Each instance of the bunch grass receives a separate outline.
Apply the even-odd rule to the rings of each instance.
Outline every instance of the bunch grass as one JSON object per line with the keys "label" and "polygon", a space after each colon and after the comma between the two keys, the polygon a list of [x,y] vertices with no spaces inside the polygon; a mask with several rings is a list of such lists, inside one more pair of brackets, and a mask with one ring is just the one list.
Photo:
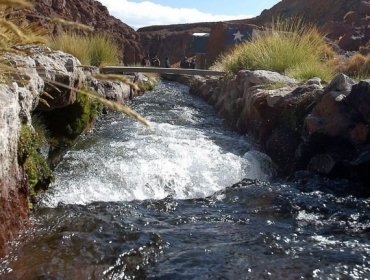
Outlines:
{"label": "bunch grass", "polygon": [[366,55],[361,54],[359,53],[355,53],[354,55],[348,58],[344,61],[341,64],[337,65],[337,70],[338,72],[342,72],[348,75],[353,78],[360,80],[365,79],[370,79],[370,54]]}
{"label": "bunch grass", "polygon": [[101,66],[105,64],[119,64],[119,49],[116,43],[107,35],[98,33],[99,34],[81,35],[76,33],[70,32],[66,32],[56,37],[52,37],[50,41],[50,47],[54,49],[58,49],[71,54],[78,58],[82,64],[87,65],[97,66]]}
{"label": "bunch grass", "polygon": [[238,45],[227,54],[222,56],[216,63],[214,68],[226,70],[234,74],[243,69],[258,70],[268,70],[290,75],[291,76],[302,80],[313,77],[319,77],[325,80],[330,80],[334,73],[327,63],[336,56],[333,50],[328,46],[323,37],[315,26],[305,23],[300,19],[289,21],[278,19],[267,28],[261,31],[249,42]]}

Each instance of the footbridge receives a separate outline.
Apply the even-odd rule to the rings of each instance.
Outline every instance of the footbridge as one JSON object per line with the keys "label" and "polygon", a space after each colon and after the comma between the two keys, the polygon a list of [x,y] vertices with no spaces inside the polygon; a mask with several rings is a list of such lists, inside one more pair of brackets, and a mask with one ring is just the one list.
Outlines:
{"label": "footbridge", "polygon": [[138,72],[145,73],[149,73],[166,74],[189,75],[213,76],[222,76],[226,73],[224,71],[210,70],[193,69],[175,68],[148,67],[140,67],[120,66],[106,66],[101,68],[101,73],[108,74],[119,74],[140,73]]}

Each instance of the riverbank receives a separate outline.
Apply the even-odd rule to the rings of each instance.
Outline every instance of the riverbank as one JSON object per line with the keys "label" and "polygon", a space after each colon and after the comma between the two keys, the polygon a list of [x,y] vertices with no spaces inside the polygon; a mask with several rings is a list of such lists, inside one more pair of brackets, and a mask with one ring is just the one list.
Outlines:
{"label": "riverbank", "polygon": [[315,78],[303,83],[274,72],[264,71],[246,71],[241,71],[234,77],[219,79],[210,79],[198,78],[192,80],[190,93],[202,98],[214,107],[220,116],[224,117],[227,125],[242,134],[247,134],[255,139],[260,144],[262,151],[267,153],[277,165],[282,175],[292,177],[296,175],[312,176],[318,174],[333,178],[344,178],[353,182],[353,192],[367,197],[370,193],[368,186],[370,179],[368,171],[370,166],[369,150],[370,142],[369,134],[370,90],[370,85],[368,81],[357,82],[342,74],[337,75],[329,85],[323,86],[320,79]]}
{"label": "riverbank", "polygon": [[9,80],[0,85],[0,152],[0,158],[2,163],[0,167],[0,199],[1,203],[0,220],[0,256],[7,250],[6,242],[13,239],[23,226],[33,202],[36,194],[39,190],[45,190],[54,179],[52,169],[60,159],[64,152],[75,143],[76,139],[83,133],[92,128],[96,119],[106,108],[87,95],[80,94],[79,91],[94,92],[100,97],[123,104],[128,100],[144,93],[145,89],[153,87],[153,81],[142,75],[130,78],[138,84],[137,88],[118,81],[99,80],[93,76],[99,73],[98,67],[83,67],[75,57],[59,51],[54,51],[46,47],[35,46],[23,47],[20,54],[3,55],[4,60],[18,72],[10,74]]}

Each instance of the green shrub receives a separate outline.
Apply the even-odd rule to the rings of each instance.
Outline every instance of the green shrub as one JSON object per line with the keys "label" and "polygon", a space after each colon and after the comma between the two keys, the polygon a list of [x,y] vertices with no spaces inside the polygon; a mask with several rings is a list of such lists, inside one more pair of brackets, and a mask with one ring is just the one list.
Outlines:
{"label": "green shrub", "polygon": [[119,49],[116,43],[110,38],[106,35],[102,34],[96,34],[87,36],[79,35],[72,33],[64,33],[59,36],[51,38],[50,48],[57,49],[69,53],[78,58],[83,65],[88,65],[99,66],[103,64],[117,64],[119,61]]}
{"label": "green shrub", "polygon": [[314,26],[309,25],[305,25],[299,20],[295,20],[291,22],[277,20],[271,27],[260,32],[249,42],[244,43],[237,46],[229,53],[221,57],[214,67],[219,68],[235,73],[243,69],[257,70],[258,69],[275,71],[284,74],[289,74],[299,79],[307,79],[315,76],[326,80],[332,78],[332,72],[326,63],[336,55],[326,43],[323,37]]}

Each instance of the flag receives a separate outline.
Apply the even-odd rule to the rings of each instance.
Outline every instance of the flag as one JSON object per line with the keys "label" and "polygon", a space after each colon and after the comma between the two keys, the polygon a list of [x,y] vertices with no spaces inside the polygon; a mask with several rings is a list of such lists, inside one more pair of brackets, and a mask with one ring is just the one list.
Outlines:
{"label": "flag", "polygon": [[235,27],[231,27],[227,28],[226,33],[227,31],[227,36],[226,41],[227,45],[231,45],[240,43],[251,40],[253,31],[253,27],[244,26],[246,27],[241,27],[239,28]]}

